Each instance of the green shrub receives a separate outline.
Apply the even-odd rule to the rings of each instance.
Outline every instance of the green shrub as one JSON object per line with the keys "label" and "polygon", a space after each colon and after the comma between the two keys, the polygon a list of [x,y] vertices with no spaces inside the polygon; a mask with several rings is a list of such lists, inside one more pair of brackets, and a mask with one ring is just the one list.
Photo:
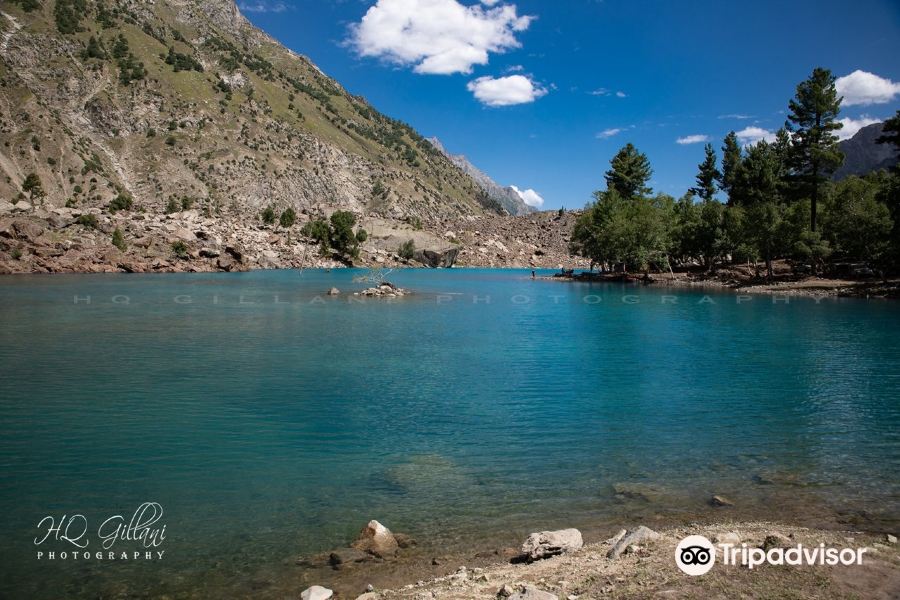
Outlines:
{"label": "green shrub", "polygon": [[305,237],[309,238],[326,247],[326,251],[330,243],[331,230],[329,225],[325,220],[317,219],[306,223],[301,230],[301,234]]}
{"label": "green shrub", "polygon": [[189,250],[185,242],[179,240],[172,243],[171,247],[174,255],[180,259],[187,259],[189,256]]}
{"label": "green shrub", "polygon": [[288,229],[292,227],[295,224],[297,216],[293,208],[289,208],[282,212],[279,220],[281,227]]}
{"label": "green shrub", "polygon": [[97,217],[93,214],[89,213],[81,215],[77,218],[76,223],[85,227],[93,229],[99,229],[99,223]]}
{"label": "green shrub", "polygon": [[402,259],[409,260],[413,258],[416,249],[414,240],[410,239],[402,244],[398,249],[397,253]]}
{"label": "green shrub", "polygon": [[353,228],[356,222],[355,216],[350,211],[337,211],[331,215],[331,247],[341,254],[354,257],[358,255],[358,242],[355,234]]}
{"label": "green shrub", "polygon": [[124,252],[127,248],[122,231],[117,227],[112,234],[112,238],[111,243],[121,251]]}
{"label": "green shrub", "polygon": [[262,220],[264,224],[271,225],[275,223],[277,218],[274,208],[271,204],[262,211],[261,216]]}
{"label": "green shrub", "polygon": [[181,204],[173,197],[168,200],[165,210],[165,214],[171,214],[179,212]]}
{"label": "green shrub", "polygon": [[133,201],[132,197],[124,193],[120,193],[108,204],[108,210],[113,214],[121,210],[130,210],[133,206]]}
{"label": "green shrub", "polygon": [[368,234],[366,230],[361,228],[357,231],[356,236],[356,238],[359,243],[364,243],[368,238]]}

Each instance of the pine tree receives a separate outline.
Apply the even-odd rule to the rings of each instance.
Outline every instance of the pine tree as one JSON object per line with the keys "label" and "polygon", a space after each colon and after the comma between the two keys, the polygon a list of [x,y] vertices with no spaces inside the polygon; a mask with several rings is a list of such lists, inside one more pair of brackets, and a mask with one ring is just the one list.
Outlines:
{"label": "pine tree", "polygon": [[716,153],[711,144],[706,144],[705,149],[705,158],[703,162],[698,165],[698,173],[696,177],[696,181],[697,185],[689,190],[704,200],[709,201],[713,199],[716,191],[716,181],[720,179],[721,175],[716,166]]}
{"label": "pine tree", "polygon": [[29,194],[33,207],[35,200],[39,200],[43,205],[43,200],[46,195],[39,177],[36,173],[31,173],[26,176],[22,186],[23,191]]}
{"label": "pine tree", "polygon": [[638,151],[632,144],[628,142],[614,157],[611,161],[611,169],[605,173],[605,177],[608,189],[617,191],[624,198],[633,198],[652,194],[652,189],[646,185],[652,174],[652,170],[646,155]]}
{"label": "pine tree", "polygon": [[817,222],[817,207],[821,188],[830,176],[843,162],[844,157],[838,146],[838,138],[833,132],[841,128],[842,124],[837,121],[842,98],[838,97],[835,85],[835,79],[830,70],[816,67],[810,77],[797,86],[796,97],[789,102],[790,113],[785,127],[792,133],[791,158],[790,164],[798,181],[810,192],[811,202],[810,229],[816,232]]}
{"label": "pine tree", "polygon": [[719,188],[729,196],[728,205],[734,205],[733,191],[735,184],[738,179],[742,161],[742,150],[735,132],[731,131],[724,139],[723,152],[722,169],[719,181]]}

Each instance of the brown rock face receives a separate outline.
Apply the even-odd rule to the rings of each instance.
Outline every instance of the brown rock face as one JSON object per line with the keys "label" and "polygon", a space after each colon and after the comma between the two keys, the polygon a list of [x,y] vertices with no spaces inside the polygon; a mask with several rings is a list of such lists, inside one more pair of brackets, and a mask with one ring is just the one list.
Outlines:
{"label": "brown rock face", "polygon": [[367,552],[381,558],[392,557],[397,551],[399,546],[396,539],[390,530],[376,520],[372,520],[362,529],[356,541],[350,547]]}

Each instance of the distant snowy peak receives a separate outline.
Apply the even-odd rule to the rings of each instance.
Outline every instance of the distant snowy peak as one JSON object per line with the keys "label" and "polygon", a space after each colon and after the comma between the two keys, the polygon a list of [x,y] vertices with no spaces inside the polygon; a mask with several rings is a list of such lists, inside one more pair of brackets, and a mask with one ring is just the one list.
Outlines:
{"label": "distant snowy peak", "polygon": [[514,216],[529,214],[536,211],[536,207],[531,206],[525,202],[525,195],[534,202],[542,201],[538,195],[531,190],[521,191],[514,186],[501,186],[474,165],[462,154],[456,155],[449,153],[438,138],[432,137],[429,142],[467,175],[482,189],[489,200],[496,201],[505,211]]}

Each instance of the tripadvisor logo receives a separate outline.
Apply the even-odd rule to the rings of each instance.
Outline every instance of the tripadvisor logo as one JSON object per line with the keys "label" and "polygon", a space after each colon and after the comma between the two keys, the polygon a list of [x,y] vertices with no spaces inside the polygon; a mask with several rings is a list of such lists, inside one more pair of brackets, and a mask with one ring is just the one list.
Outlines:
{"label": "tripadvisor logo", "polygon": [[[868,548],[830,548],[822,544],[810,547],[802,544],[787,548],[778,547],[766,549],[749,546],[745,543],[738,546],[732,543],[720,543],[722,563],[726,565],[743,565],[751,569],[764,564],[797,566],[808,565],[846,566],[862,564],[864,555]],[[705,536],[692,535],[683,539],[677,546],[675,552],[675,560],[678,567],[685,573],[692,576],[697,576],[705,574],[712,569],[716,561],[716,548]]]}
{"label": "tripadvisor logo", "polygon": [[705,536],[693,535],[685,538],[677,545],[675,552],[676,565],[685,573],[692,576],[698,576],[706,573],[715,565],[716,551],[713,545]]}

